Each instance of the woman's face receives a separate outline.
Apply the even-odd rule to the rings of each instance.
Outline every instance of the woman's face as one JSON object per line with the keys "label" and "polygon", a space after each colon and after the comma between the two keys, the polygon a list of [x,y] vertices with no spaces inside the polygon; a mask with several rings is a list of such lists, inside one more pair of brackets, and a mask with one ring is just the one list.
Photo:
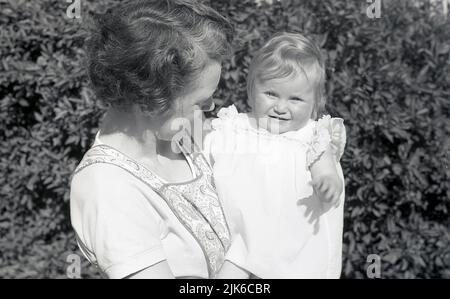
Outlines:
{"label": "woman's face", "polygon": [[[212,96],[216,89],[220,79],[221,71],[221,64],[215,61],[210,61],[205,67],[192,84],[192,86],[174,100],[173,109],[174,113],[167,119],[164,122],[158,131],[158,138],[164,140],[170,140],[183,128],[189,128],[191,133],[195,130],[202,130],[203,126],[202,119],[203,111],[213,110],[213,105]],[[194,128],[194,124],[197,126],[202,126],[199,128]]]}

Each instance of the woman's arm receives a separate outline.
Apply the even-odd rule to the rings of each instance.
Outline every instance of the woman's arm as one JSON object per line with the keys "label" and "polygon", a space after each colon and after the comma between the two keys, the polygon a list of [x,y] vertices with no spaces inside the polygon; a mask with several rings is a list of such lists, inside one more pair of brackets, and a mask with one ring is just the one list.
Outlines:
{"label": "woman's arm", "polygon": [[167,278],[173,275],[170,271],[166,261],[167,257],[161,242],[157,212],[149,202],[150,197],[160,200],[158,196],[154,191],[148,190],[145,197],[141,189],[135,187],[136,181],[119,167],[106,164],[99,164],[94,167],[88,167],[74,177],[72,181],[71,192],[71,217],[72,225],[79,237],[79,242],[83,244],[94,259],[99,268],[109,277],[115,279],[134,276],[139,277],[150,276],[154,277]]}
{"label": "woman's arm", "polygon": [[170,279],[175,278],[169,267],[167,261],[162,261],[158,263],[142,270],[138,272],[132,274],[124,278],[131,279]]}

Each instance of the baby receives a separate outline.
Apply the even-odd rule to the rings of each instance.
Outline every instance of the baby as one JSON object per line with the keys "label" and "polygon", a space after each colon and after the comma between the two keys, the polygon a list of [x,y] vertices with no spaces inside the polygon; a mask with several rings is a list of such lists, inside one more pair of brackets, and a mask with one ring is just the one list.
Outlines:
{"label": "baby", "polygon": [[250,65],[247,84],[248,97],[252,112],[248,114],[238,112],[234,106],[221,109],[212,124],[213,131],[205,137],[205,150],[213,166],[216,187],[223,204],[232,235],[232,242],[224,264],[217,278],[339,278],[341,269],[342,231],[343,221],[344,181],[339,161],[345,145],[345,128],[342,120],[323,115],[325,71],[324,60],[319,48],[308,38],[300,34],[282,33],[274,36],[257,52]]}

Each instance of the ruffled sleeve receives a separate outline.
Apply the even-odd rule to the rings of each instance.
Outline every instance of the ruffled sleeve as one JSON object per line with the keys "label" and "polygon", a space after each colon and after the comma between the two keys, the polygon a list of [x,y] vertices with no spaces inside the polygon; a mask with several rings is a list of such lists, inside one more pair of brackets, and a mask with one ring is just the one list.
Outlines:
{"label": "ruffled sleeve", "polygon": [[239,114],[239,113],[234,105],[230,105],[232,106],[221,108],[216,116],[218,117],[211,120],[211,126],[212,130],[204,137],[203,150],[203,155],[207,158],[211,165],[214,165],[216,156],[218,153],[222,153],[234,144],[230,138],[234,137],[234,133],[231,129],[235,120]]}
{"label": "ruffled sleeve", "polygon": [[344,120],[340,118],[332,118],[328,114],[317,121],[314,128],[312,140],[307,152],[307,164],[309,168],[315,161],[319,159],[323,152],[330,146],[332,152],[336,158],[336,161],[339,161],[342,157],[346,141],[346,133],[344,124]]}
{"label": "ruffled sleeve", "polygon": [[211,125],[214,130],[218,130],[222,129],[224,125],[228,122],[232,121],[239,113],[234,105],[229,105],[231,106],[221,108],[217,114],[217,118],[213,120],[212,119]]}

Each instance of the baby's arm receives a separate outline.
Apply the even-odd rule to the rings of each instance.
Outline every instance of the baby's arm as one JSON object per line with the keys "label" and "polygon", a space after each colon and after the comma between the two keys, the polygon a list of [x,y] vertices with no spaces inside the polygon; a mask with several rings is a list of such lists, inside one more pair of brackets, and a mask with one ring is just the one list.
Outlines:
{"label": "baby's arm", "polygon": [[319,159],[314,162],[310,167],[313,185],[320,198],[327,202],[334,204],[338,204],[340,196],[343,190],[343,184],[337,173],[335,158],[334,157],[330,147],[328,147],[326,151],[321,155]]}

